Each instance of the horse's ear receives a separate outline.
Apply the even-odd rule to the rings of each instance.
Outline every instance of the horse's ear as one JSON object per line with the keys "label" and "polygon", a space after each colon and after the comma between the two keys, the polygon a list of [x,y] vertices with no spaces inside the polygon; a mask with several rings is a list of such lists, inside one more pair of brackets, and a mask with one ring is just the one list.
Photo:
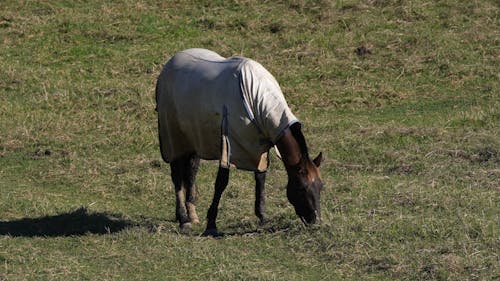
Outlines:
{"label": "horse's ear", "polygon": [[322,154],[322,152],[320,152],[318,156],[313,160],[313,163],[317,166],[315,167],[319,167],[323,159]]}

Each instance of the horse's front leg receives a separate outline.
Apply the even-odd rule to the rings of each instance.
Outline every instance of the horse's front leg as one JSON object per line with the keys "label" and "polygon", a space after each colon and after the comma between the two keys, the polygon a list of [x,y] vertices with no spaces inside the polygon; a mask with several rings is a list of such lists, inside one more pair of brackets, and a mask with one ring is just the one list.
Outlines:
{"label": "horse's front leg", "polygon": [[260,219],[261,223],[265,223],[267,220],[266,214],[265,197],[265,186],[266,172],[256,172],[254,173],[255,181],[255,203],[254,205],[255,215]]}
{"label": "horse's front leg", "polygon": [[218,207],[222,194],[227,186],[229,177],[229,169],[227,168],[219,167],[215,184],[215,189],[213,199],[208,211],[207,216],[207,225],[206,229],[204,233],[205,236],[218,236],[219,234],[217,230],[216,222],[216,218],[218,213]]}

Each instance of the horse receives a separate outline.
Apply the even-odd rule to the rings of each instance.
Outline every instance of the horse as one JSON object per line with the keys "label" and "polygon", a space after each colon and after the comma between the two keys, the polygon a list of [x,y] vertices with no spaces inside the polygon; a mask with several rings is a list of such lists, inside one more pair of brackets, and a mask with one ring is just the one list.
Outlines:
{"label": "horse", "polygon": [[322,161],[322,153],[312,160],[309,156],[305,138],[301,130],[302,124],[293,114],[289,108],[277,81],[262,65],[252,59],[241,57],[233,57],[225,58],[210,50],[196,48],[178,52],[166,63],[157,79],[156,88],[156,110],[158,114],[158,132],[161,156],[165,162],[170,164],[172,181],[175,187],[176,203],[175,214],[181,230],[192,230],[192,224],[200,223],[195,208],[197,196],[196,176],[201,159],[210,160],[218,160],[219,164],[212,201],[207,213],[207,223],[204,235],[218,235],[216,222],[219,202],[228,183],[230,167],[254,172],[255,184],[255,215],[263,222],[267,221],[265,202],[265,183],[269,149],[276,147],[289,177],[286,189],[287,198],[304,224],[314,224],[321,220],[320,203],[320,193],[323,188],[319,167]]}

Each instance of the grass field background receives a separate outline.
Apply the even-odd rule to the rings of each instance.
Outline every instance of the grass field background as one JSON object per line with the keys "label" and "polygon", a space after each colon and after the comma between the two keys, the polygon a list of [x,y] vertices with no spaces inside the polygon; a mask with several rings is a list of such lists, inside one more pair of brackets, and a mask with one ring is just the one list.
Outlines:
{"label": "grass field background", "polygon": [[[499,5],[497,1],[409,1],[401,0],[341,1],[9,1],[0,1],[0,280],[440,280],[492,280],[500,278],[500,235],[499,226],[500,184]],[[285,197],[286,172],[277,158],[273,156],[267,184],[269,224],[259,225],[253,213],[253,174],[233,169],[220,208],[219,229],[227,234],[221,239],[201,237],[205,221],[189,235],[179,234],[174,213],[174,194],[167,165],[161,161],[158,147],[154,95],[155,81],[164,63],[177,51],[192,47],[205,47],[226,56],[241,55],[260,61],[278,80],[292,110],[304,122],[304,132],[313,155],[323,150],[322,176],[326,187],[322,195],[322,226],[304,228]],[[200,194],[197,211],[203,219],[211,199],[217,163],[202,163],[198,179]]]}

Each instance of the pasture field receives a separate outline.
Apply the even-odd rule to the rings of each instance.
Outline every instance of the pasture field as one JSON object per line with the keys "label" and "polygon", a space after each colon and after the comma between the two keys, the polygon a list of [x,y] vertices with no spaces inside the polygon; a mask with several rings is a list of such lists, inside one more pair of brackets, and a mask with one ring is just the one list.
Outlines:
{"label": "pasture field", "polygon": [[[175,1],[25,1],[0,0],[0,280],[498,280],[500,276],[500,95],[499,2],[494,0],[456,1],[391,0]],[[259,61],[279,80],[290,107],[304,124],[304,130],[312,155],[322,151],[326,158],[321,168],[325,187],[322,197],[322,225],[309,228],[303,226],[285,197],[286,174],[283,166],[273,154],[267,182],[267,207],[271,222],[261,226],[253,213],[253,174],[231,169],[230,182],[221,202],[217,226],[226,235],[219,239],[201,237],[218,163],[202,163],[198,178],[200,196],[197,209],[202,222],[190,235],[180,234],[174,221],[174,195],[167,164],[161,161],[158,147],[154,93],[155,80],[166,60],[177,51],[192,47],[209,48],[225,56],[242,55]]]}

